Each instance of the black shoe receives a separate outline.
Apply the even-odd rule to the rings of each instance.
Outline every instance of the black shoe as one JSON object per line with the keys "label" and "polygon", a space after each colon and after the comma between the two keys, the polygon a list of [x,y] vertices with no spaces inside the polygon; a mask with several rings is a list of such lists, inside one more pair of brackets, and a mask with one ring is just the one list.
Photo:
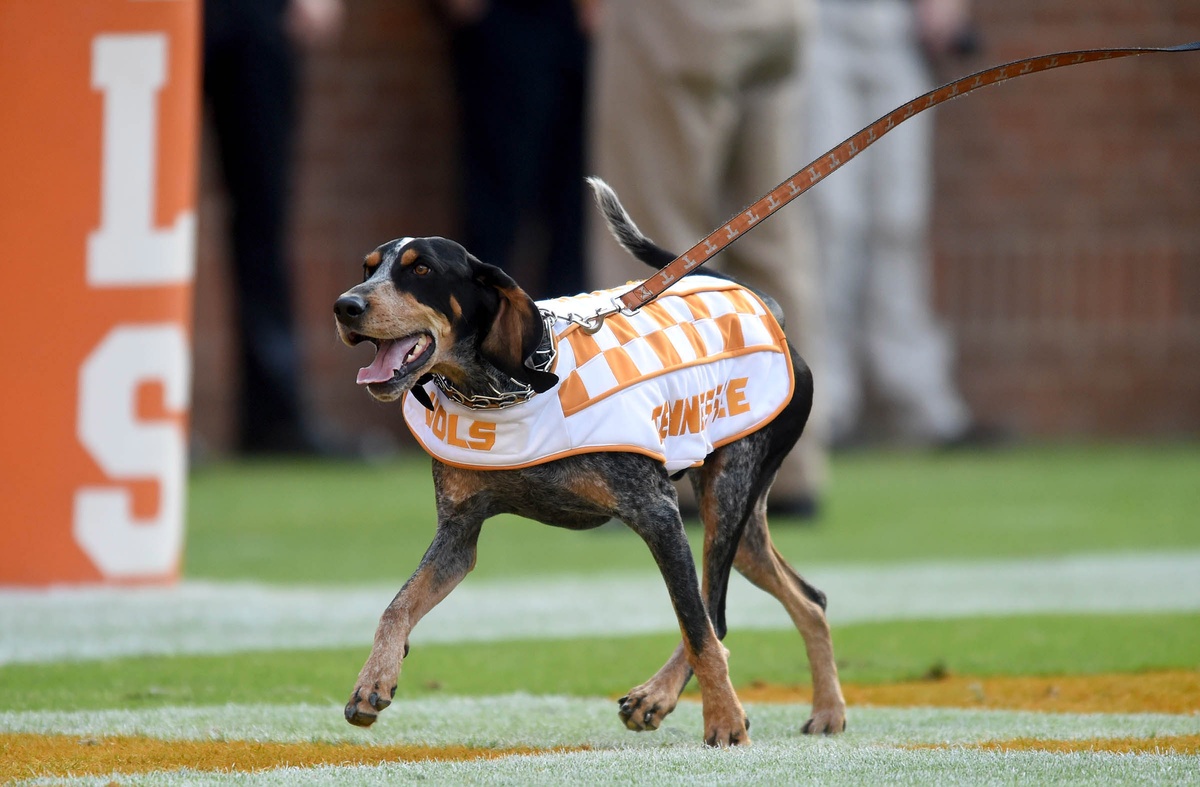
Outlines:
{"label": "black shoe", "polygon": [[[772,498],[768,500],[768,513],[773,517],[780,517],[798,520],[807,524],[813,524],[819,515],[819,504],[816,498],[810,494],[776,499]],[[695,523],[701,521],[699,509],[694,503],[686,502],[679,505],[680,516],[685,523]]]}
{"label": "black shoe", "polygon": [[843,453],[861,451],[872,447],[872,441],[862,432],[858,430],[848,432],[836,435],[830,440],[829,450],[834,453]]}
{"label": "black shoe", "polygon": [[1009,430],[993,425],[972,421],[956,433],[939,439],[934,442],[934,448],[943,451],[953,451],[997,448],[1013,442],[1013,435]]}
{"label": "black shoe", "polygon": [[797,520],[803,524],[813,524],[819,516],[820,506],[816,496],[808,494],[768,499],[768,513],[774,522],[778,522],[780,518]]}

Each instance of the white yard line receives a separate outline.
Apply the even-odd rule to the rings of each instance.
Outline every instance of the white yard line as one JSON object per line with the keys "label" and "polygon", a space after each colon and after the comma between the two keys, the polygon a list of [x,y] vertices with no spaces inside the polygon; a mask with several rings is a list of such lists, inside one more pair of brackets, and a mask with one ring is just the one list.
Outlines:
{"label": "white yard line", "polygon": [[[447,696],[397,700],[368,731],[345,723],[341,704],[233,704],[203,707],[179,706],[161,708],[0,712],[0,731],[78,736],[142,736],[166,740],[256,740],[286,742],[326,741],[379,745],[406,744],[440,746],[455,744],[490,748],[580,746],[599,748],[654,749],[665,745],[700,746],[704,726],[699,702],[683,701],[657,732],[640,734],[623,729],[612,699],[515,693],[480,697]],[[945,708],[903,708],[851,706],[847,733],[830,739],[852,746],[871,745],[962,744],[1022,738],[1071,740],[1196,734],[1199,716],[1178,714],[1092,714]],[[798,733],[809,712],[808,704],[746,704],[755,744],[815,740]]]}
{"label": "white yard line", "polygon": [[[41,591],[0,589],[0,664],[87,659],[128,655],[216,653],[250,650],[328,647],[369,644],[379,615],[399,586],[339,587],[300,587],[187,581],[168,589],[64,588]],[[829,595],[829,619],[834,625],[867,621],[1062,612],[1175,612],[1200,610],[1200,552],[1093,555],[1028,560],[815,567],[805,576]],[[417,643],[634,634],[678,631],[661,579],[648,573],[513,581],[466,581],[419,625],[412,639]],[[728,618],[736,628],[787,629],[792,623],[774,600],[736,576],[731,584]]]}

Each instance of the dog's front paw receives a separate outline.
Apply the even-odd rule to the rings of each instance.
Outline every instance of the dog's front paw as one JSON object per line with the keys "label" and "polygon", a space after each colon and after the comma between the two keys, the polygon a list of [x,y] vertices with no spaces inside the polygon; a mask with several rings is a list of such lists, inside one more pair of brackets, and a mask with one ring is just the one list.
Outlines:
{"label": "dog's front paw", "polygon": [[620,718],[628,729],[639,732],[657,730],[664,719],[676,708],[678,692],[656,690],[652,684],[644,684],[632,690],[627,695],[618,700]]}
{"label": "dog's front paw", "polygon": [[630,696],[619,699],[619,716],[626,727],[631,730],[640,732],[657,730],[662,722],[674,709],[675,705],[674,701],[666,704],[657,702],[650,698],[639,698]]}
{"label": "dog's front paw", "polygon": [[[363,727],[370,727],[376,720],[379,713],[390,705],[398,688],[395,679],[388,681],[376,681],[366,682],[360,677],[359,683],[356,687],[349,702],[345,707],[344,714],[347,721],[352,724]],[[386,689],[380,688],[387,685]]]}
{"label": "dog's front paw", "polygon": [[826,708],[819,708],[814,706],[812,715],[801,728],[802,734],[824,734],[829,735],[841,733],[846,729],[846,723],[845,704],[842,702]]}

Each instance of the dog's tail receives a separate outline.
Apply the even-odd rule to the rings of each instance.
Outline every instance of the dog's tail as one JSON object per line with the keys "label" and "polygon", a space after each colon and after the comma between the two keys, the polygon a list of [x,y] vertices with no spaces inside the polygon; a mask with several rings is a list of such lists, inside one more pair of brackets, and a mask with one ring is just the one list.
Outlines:
{"label": "dog's tail", "polygon": [[615,191],[604,181],[597,177],[588,177],[587,181],[593,191],[595,200],[605,219],[609,230],[621,246],[638,259],[654,268],[661,268],[675,259],[675,255],[659,246],[642,232],[623,207]]}
{"label": "dog's tail", "polygon": [[[587,181],[593,191],[595,200],[605,218],[608,228],[620,245],[636,258],[656,269],[661,268],[674,260],[677,255],[659,246],[639,229],[622,205],[616,193],[608,184],[598,177],[588,177]],[[782,327],[785,323],[782,309],[774,299],[757,288],[738,282],[754,292],[762,299]],[[734,281],[738,281],[733,277],[715,270],[705,270],[704,275]],[[687,275],[700,272],[701,268],[697,267]]]}

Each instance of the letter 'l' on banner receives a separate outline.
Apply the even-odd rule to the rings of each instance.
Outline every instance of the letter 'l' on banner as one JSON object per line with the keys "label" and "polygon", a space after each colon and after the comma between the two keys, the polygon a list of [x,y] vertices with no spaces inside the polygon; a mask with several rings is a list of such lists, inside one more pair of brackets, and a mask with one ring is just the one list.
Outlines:
{"label": "letter 'l' on banner", "polygon": [[0,311],[0,543],[0,585],[38,586],[64,583],[173,581],[177,576],[182,556],[191,360],[191,298],[194,260],[199,73],[200,0],[0,0],[0,268],[6,305]]}

